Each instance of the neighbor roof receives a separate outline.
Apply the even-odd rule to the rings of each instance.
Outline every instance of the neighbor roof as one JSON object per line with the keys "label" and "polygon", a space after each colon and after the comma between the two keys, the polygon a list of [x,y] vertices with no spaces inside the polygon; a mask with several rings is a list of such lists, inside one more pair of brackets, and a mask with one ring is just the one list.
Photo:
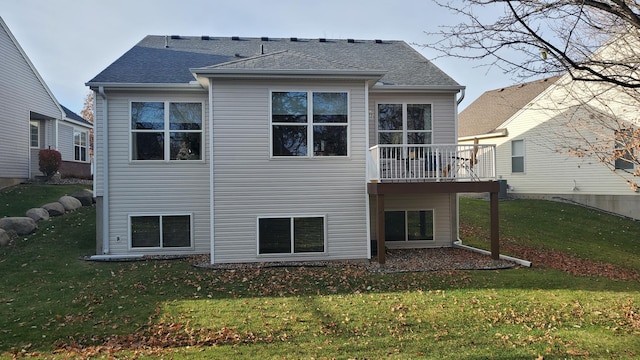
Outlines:
{"label": "neighbor roof", "polygon": [[451,88],[464,88],[403,41],[358,40],[261,38],[169,36],[155,36],[151,35],[146,37],[90,81],[88,85],[105,84],[184,84],[195,80],[190,69],[244,69],[275,68],[282,71],[291,70],[317,70],[321,72],[359,71],[382,74],[379,83],[392,86],[419,86]]}
{"label": "neighbor roof", "polygon": [[90,127],[94,126],[90,122],[86,120],[79,115],[62,105],[60,105],[64,112],[67,119],[73,120],[86,126]]}
{"label": "neighbor roof", "polygon": [[484,93],[460,113],[458,119],[458,136],[463,137],[480,135],[493,133],[498,131],[497,127],[501,125],[529,103],[560,78],[560,76],[552,77],[512,86],[488,91]]}

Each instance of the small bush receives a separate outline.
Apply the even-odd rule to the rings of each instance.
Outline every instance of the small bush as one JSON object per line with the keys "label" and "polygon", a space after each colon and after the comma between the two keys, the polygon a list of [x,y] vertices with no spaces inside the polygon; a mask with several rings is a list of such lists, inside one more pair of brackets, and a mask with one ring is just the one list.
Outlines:
{"label": "small bush", "polygon": [[47,178],[51,178],[59,169],[62,162],[61,155],[58,151],[50,149],[44,149],[39,151],[39,169]]}

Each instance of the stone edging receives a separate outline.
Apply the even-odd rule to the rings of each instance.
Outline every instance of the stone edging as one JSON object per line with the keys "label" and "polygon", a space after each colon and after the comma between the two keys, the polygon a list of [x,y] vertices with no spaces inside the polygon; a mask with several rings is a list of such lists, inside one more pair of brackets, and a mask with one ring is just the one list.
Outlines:
{"label": "stone edging", "polygon": [[21,236],[30,234],[34,232],[38,229],[37,222],[49,220],[51,217],[60,216],[84,206],[92,206],[95,201],[92,190],[87,189],[83,189],[72,194],[63,196],[55,202],[45,204],[38,208],[32,208],[27,211],[25,217],[10,217],[0,218],[0,247],[8,245],[11,240],[16,236]]}

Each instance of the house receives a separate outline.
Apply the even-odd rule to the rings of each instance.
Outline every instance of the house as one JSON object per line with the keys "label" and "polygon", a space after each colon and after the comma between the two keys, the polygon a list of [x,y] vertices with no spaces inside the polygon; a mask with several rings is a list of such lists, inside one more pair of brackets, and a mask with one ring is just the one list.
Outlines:
{"label": "house", "polygon": [[[496,144],[496,163],[498,179],[506,180],[509,197],[516,198],[539,198],[569,201],[633,218],[640,219],[639,197],[637,192],[632,191],[625,180],[631,179],[634,165],[612,160],[609,168],[603,162],[588,156],[575,156],[571,149],[576,148],[586,141],[601,138],[613,138],[614,128],[607,129],[595,119],[608,116],[622,117],[625,113],[634,117],[638,110],[624,110],[615,103],[626,103],[628,107],[637,102],[625,98],[621,90],[605,84],[573,81],[567,74],[485,92],[459,114],[459,143],[464,144]],[[614,149],[610,148],[609,152],[613,155]]]}
{"label": "house", "polygon": [[63,163],[63,168],[74,169],[69,175],[85,174],[90,177],[90,159],[88,155],[88,135],[92,125],[77,115],[62,107],[51,92],[2,19],[0,17],[0,51],[4,59],[0,64],[0,124],[3,128],[0,132],[0,187],[9,186],[39,175],[38,152],[42,149],[55,149],[61,152]]}
{"label": "house", "polygon": [[[457,193],[475,191],[497,194],[498,188],[492,163],[472,179],[459,164],[474,148],[456,146],[457,104],[463,87],[402,41],[331,39],[165,36],[147,36],[86,84],[96,93],[96,136],[97,258],[168,254],[211,254],[211,263],[353,259],[368,259],[374,254],[384,263],[385,247],[452,247],[457,240]],[[494,216],[494,254],[497,258],[497,200],[490,203]]]}

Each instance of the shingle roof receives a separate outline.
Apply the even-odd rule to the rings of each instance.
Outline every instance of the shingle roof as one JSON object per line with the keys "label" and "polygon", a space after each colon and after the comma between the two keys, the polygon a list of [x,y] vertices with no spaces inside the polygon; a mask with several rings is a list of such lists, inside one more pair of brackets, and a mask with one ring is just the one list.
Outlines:
{"label": "shingle roof", "polygon": [[556,76],[499,89],[488,91],[484,93],[460,113],[458,119],[458,136],[462,137],[488,134],[496,131],[498,127],[535,98],[560,78],[560,76]]}
{"label": "shingle roof", "polygon": [[[187,83],[195,79],[189,69],[209,67],[229,63],[224,66],[241,66],[237,60],[248,59],[242,66],[267,66],[269,61],[271,66],[279,66],[283,70],[287,69],[294,70],[302,67],[317,68],[316,70],[357,69],[375,70],[386,73],[379,81],[386,85],[461,87],[458,83],[412,48],[403,41],[308,39],[285,39],[203,37],[167,36],[155,36],[151,35],[146,37],[90,81],[87,84],[106,83],[139,83],[143,84],[158,83],[172,84]],[[268,55],[279,53],[278,57],[256,57],[262,54]],[[280,63],[273,64],[276,58]]]}
{"label": "shingle roof", "polygon": [[66,118],[73,120],[86,125],[90,127],[94,125],[90,123],[90,122],[86,120],[79,115],[62,105],[60,105],[63,110],[65,113]]}

